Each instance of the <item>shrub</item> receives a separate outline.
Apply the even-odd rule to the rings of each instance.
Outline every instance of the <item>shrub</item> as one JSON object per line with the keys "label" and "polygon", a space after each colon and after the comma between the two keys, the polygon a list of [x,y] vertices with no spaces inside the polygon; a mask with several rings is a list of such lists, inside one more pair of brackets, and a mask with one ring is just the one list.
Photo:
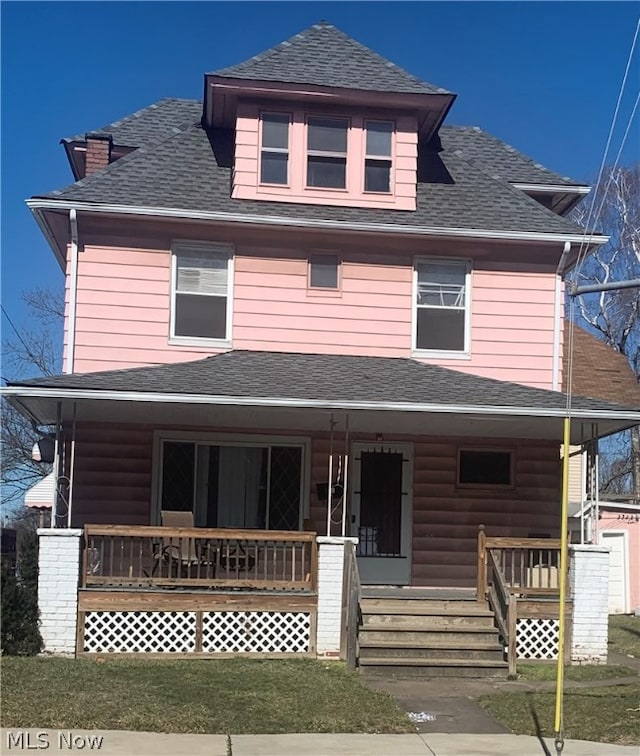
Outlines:
{"label": "shrub", "polygon": [[2,562],[0,577],[1,583],[1,648],[3,654],[14,655],[34,655],[40,652],[43,645],[39,630],[39,616],[37,596],[38,559],[37,536],[34,532],[24,532],[20,538],[17,564],[15,575],[9,563]]}

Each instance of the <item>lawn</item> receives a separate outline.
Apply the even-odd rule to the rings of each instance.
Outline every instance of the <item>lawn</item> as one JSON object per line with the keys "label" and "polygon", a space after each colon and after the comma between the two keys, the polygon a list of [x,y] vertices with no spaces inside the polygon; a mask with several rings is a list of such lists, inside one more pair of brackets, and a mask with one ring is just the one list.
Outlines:
{"label": "lawn", "polygon": [[[568,681],[585,681],[610,679],[636,675],[635,671],[625,666],[608,665],[565,665],[564,670],[564,678]],[[557,665],[553,662],[540,662],[538,663],[525,663],[517,665],[517,670],[520,678],[532,681],[556,681]]]}
{"label": "lawn", "polygon": [[[572,739],[590,740],[600,742],[640,745],[640,683],[612,687],[566,689],[564,696],[564,719],[565,737]],[[478,701],[483,708],[496,719],[517,734],[538,735],[553,737],[555,702],[555,693],[509,693],[482,697]]]}
{"label": "lawn", "polygon": [[390,696],[364,687],[356,674],[339,662],[324,663],[308,659],[268,661],[241,659],[217,660],[134,660],[108,658],[100,663],[94,659],[31,658],[3,657],[2,662],[2,726],[15,728],[88,729],[118,729],[181,733],[252,734],[302,732],[392,733],[415,732],[415,728]]}
{"label": "lawn", "polygon": [[610,615],[609,620],[609,648],[620,653],[638,658],[640,658],[640,616],[624,615]]}

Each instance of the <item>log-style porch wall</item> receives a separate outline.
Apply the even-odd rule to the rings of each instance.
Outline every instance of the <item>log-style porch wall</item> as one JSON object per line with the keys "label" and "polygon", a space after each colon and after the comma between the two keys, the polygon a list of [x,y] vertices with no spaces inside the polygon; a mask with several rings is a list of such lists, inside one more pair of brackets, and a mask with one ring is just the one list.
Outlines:
{"label": "log-style porch wall", "polygon": [[[412,584],[422,586],[474,586],[476,577],[476,539],[479,524],[484,524],[491,535],[522,537],[534,535],[558,535],[561,470],[557,443],[540,441],[463,439],[396,436],[385,437],[385,442],[408,441],[414,443]],[[150,523],[151,510],[152,455],[153,427],[106,425],[78,426],[77,430],[72,523],[75,528],[88,523],[143,525]],[[461,446],[514,449],[515,486],[511,488],[460,488],[456,486],[457,450]],[[327,434],[314,435],[312,444],[310,509],[308,527],[321,534],[326,532],[326,505],[317,498],[315,484],[326,481],[329,444]],[[340,441],[334,445],[334,453],[342,452]],[[295,435],[281,429],[273,433]],[[358,436],[357,440],[374,441],[370,438]]]}

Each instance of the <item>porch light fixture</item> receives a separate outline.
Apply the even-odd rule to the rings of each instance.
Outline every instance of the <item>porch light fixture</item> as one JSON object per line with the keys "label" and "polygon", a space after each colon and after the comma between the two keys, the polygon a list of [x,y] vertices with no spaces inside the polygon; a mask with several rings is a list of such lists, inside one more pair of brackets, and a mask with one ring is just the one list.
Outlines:
{"label": "porch light fixture", "polygon": [[38,462],[51,463],[54,461],[55,451],[55,438],[48,436],[43,436],[36,441],[32,449],[31,457],[33,461]]}

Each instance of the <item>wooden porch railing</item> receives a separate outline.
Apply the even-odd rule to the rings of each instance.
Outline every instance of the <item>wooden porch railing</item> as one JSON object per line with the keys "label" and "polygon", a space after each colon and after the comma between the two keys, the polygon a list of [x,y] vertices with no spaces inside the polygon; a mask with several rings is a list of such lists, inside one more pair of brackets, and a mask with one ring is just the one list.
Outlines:
{"label": "wooden porch railing", "polygon": [[360,609],[361,587],[356,556],[356,545],[348,541],[345,546],[343,601],[343,624],[341,642],[341,658],[346,661],[348,666],[352,669],[356,667],[358,651],[358,635],[360,624]]}
{"label": "wooden porch railing", "polygon": [[518,618],[558,619],[559,615],[559,572],[561,539],[489,537],[481,524],[478,537],[477,572],[477,597],[479,601],[487,599],[496,619],[498,628],[507,648],[508,671],[510,676],[516,675],[516,643]]}
{"label": "wooden porch railing", "polygon": [[86,587],[180,587],[192,589],[239,588],[263,590],[316,591],[318,553],[315,533],[304,532],[215,529],[148,526],[84,525],[83,564],[81,586]]}

